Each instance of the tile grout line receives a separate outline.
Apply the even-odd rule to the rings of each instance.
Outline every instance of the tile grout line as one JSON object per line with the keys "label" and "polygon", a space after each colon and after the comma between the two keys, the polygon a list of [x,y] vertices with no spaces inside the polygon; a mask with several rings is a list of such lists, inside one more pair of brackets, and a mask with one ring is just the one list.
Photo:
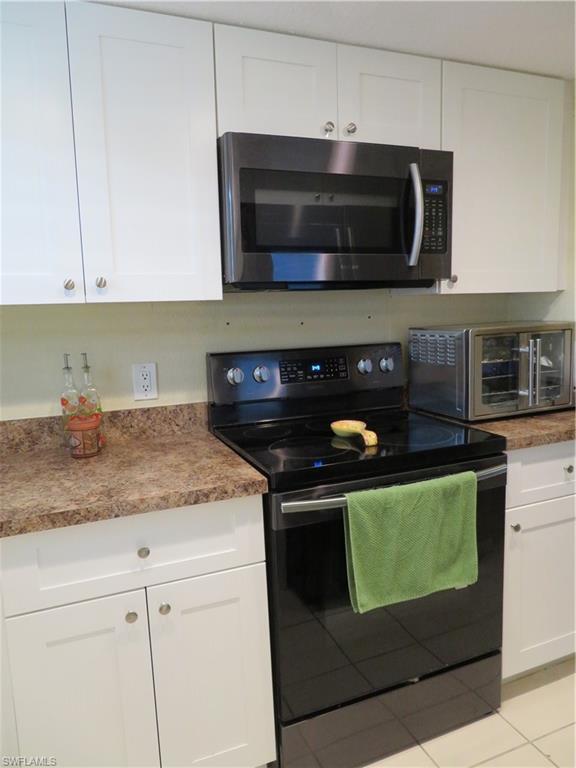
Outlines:
{"label": "tile grout line", "polygon": [[560,767],[554,760],[552,760],[551,756],[543,752],[537,745],[532,742],[531,741],[531,745],[541,754],[545,757],[545,759],[549,760],[551,764],[557,768],[561,768]]}

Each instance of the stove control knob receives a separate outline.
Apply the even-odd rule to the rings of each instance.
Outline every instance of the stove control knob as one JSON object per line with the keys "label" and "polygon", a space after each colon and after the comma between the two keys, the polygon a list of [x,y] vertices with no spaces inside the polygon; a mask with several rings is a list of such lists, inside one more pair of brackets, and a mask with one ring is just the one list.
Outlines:
{"label": "stove control knob", "polygon": [[242,383],[244,379],[244,375],[243,370],[237,367],[228,369],[226,376],[229,383],[234,386],[238,385]]}
{"label": "stove control knob", "polygon": [[379,366],[380,370],[384,373],[393,372],[395,365],[393,357],[385,357],[379,360]]}
{"label": "stove control knob", "polygon": [[254,369],[253,374],[253,378],[259,383],[264,383],[268,381],[270,377],[270,372],[269,368],[263,365],[259,365]]}
{"label": "stove control knob", "polygon": [[372,361],[369,359],[365,359],[363,358],[358,361],[357,365],[357,369],[359,373],[363,375],[370,374],[373,368]]}

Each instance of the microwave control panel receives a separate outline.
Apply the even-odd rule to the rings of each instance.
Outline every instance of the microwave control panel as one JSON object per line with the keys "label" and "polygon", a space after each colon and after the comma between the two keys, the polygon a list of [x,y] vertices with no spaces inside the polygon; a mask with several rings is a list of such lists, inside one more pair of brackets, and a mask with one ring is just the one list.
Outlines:
{"label": "microwave control panel", "polygon": [[447,198],[448,186],[446,181],[435,181],[423,180],[424,206],[424,221],[421,253],[445,253],[447,248]]}

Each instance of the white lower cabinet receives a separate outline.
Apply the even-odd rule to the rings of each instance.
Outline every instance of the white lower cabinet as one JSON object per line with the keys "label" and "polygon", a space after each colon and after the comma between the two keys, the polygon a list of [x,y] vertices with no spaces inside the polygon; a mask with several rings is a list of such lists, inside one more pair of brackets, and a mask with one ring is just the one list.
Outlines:
{"label": "white lower cabinet", "polygon": [[[515,469],[521,458],[524,463],[530,450],[541,458],[541,462],[533,464],[540,494],[543,488],[548,488],[549,497],[536,503],[520,506],[510,506],[510,500],[518,497],[517,493],[509,493],[509,504],[506,515],[503,644],[503,677],[510,677],[561,658],[575,652],[575,536],[576,508],[574,495],[568,492],[562,495],[562,488],[554,482],[555,460],[559,445],[549,445],[544,447],[510,452],[511,486],[509,490],[514,491]],[[549,466],[549,478],[547,483],[544,470]],[[525,477],[524,485],[530,485]]]}
{"label": "white lower cabinet", "polygon": [[275,759],[274,729],[267,613],[266,573],[264,563],[234,570],[153,587],[148,591],[148,599],[162,766],[218,766],[230,768],[262,765]]}
{"label": "white lower cabinet", "polygon": [[20,755],[42,755],[55,758],[60,766],[159,766],[159,758],[145,591],[139,590],[12,618],[5,621],[12,678],[19,751]]}
{"label": "white lower cabinet", "polygon": [[[206,766],[224,768],[255,768],[276,759],[266,578],[262,541],[262,498],[251,497],[183,508],[140,515],[131,519],[79,525],[74,540],[80,543],[94,534],[94,557],[102,561],[94,572],[70,545],[71,528],[29,535],[1,541],[1,581],[9,585],[8,614],[0,628],[8,643],[1,688],[12,692],[3,701],[2,736],[12,755],[41,755],[55,758],[57,765],[84,768],[91,766]],[[29,606],[42,604],[29,589],[30,550],[35,550],[47,569],[75,584],[75,602],[34,609]],[[139,574],[140,587],[134,590],[135,577],[128,560],[118,560],[114,539],[117,524],[122,549],[144,542],[138,556],[146,561],[156,559]],[[93,576],[102,591],[113,584],[116,594],[94,596]],[[47,599],[58,601],[64,593],[51,590]],[[229,560],[216,558],[216,550],[229,551]],[[101,546],[107,532],[110,556]],[[174,558],[180,553],[181,567],[175,568]],[[82,573],[86,583],[85,594],[80,591]],[[216,570],[223,562],[232,563],[226,570]],[[112,579],[103,579],[106,563]],[[246,547],[248,531],[255,545]],[[38,579],[39,589],[46,585],[46,578]]]}

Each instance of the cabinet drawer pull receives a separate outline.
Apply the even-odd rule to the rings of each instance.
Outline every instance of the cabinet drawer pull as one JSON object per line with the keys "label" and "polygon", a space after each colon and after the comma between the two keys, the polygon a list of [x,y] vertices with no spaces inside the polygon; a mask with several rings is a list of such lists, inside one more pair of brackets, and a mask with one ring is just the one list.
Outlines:
{"label": "cabinet drawer pull", "polygon": [[138,613],[134,611],[130,611],[126,614],[125,619],[127,623],[131,624],[136,622],[138,618]]}
{"label": "cabinet drawer pull", "polygon": [[101,289],[106,288],[107,284],[107,282],[106,278],[102,277],[98,277],[95,282],[96,286],[96,287]]}
{"label": "cabinet drawer pull", "polygon": [[350,135],[355,134],[357,130],[357,126],[355,123],[351,122],[346,126],[345,130],[348,135]]}
{"label": "cabinet drawer pull", "polygon": [[565,471],[570,474],[572,474],[574,471],[574,467],[573,465],[569,465],[565,467],[564,466]]}
{"label": "cabinet drawer pull", "polygon": [[75,283],[73,279],[69,278],[68,278],[64,281],[63,285],[65,290],[68,291],[73,291],[75,288]]}
{"label": "cabinet drawer pull", "polygon": [[148,558],[150,554],[150,549],[147,547],[142,547],[137,550],[137,554],[139,558],[144,559]]}
{"label": "cabinet drawer pull", "polygon": [[171,609],[171,605],[167,603],[161,603],[159,607],[159,613],[162,615],[166,615],[170,613]]}
{"label": "cabinet drawer pull", "polygon": [[520,524],[516,523],[517,524],[512,524],[511,527],[515,532],[519,532],[522,529]]}
{"label": "cabinet drawer pull", "polygon": [[335,123],[332,121],[327,121],[324,126],[324,131],[326,135],[327,135],[333,132],[335,128]]}

